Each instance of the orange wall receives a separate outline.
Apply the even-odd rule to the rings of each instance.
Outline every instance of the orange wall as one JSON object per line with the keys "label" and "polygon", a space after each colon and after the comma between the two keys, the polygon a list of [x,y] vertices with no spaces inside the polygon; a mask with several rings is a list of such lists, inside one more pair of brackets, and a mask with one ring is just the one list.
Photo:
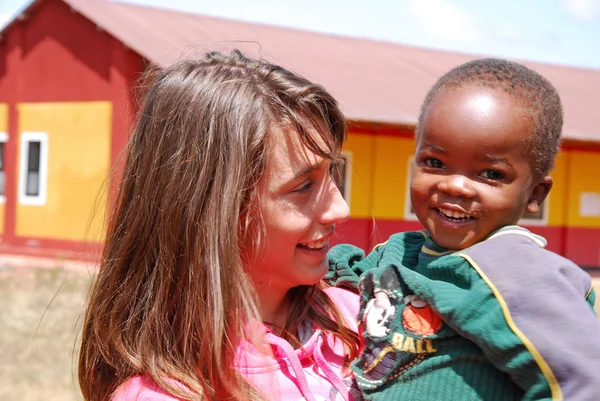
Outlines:
{"label": "orange wall", "polygon": [[[597,167],[600,166],[600,152],[569,151],[570,158],[569,169],[567,179],[569,183],[569,189],[566,195],[567,199],[567,225],[574,227],[587,227],[600,228],[600,174]],[[598,203],[593,201],[597,197]]]}
{"label": "orange wall", "polygon": [[374,202],[374,213],[376,218],[387,219],[403,219],[405,216],[405,208],[407,197],[409,181],[408,171],[409,161],[413,154],[414,140],[407,138],[394,138],[387,136],[375,136],[376,150],[376,156],[374,159],[373,171],[374,177],[373,194]]}
{"label": "orange wall", "polygon": [[375,149],[375,137],[367,135],[349,135],[343,150],[350,152],[352,156],[349,164],[351,185],[350,200],[351,216],[359,218],[368,218],[373,216],[373,202],[372,198],[373,178],[372,167],[374,163]]}
{"label": "orange wall", "polygon": [[350,198],[351,216],[359,218],[403,219],[408,182],[407,166],[413,151],[414,141],[408,138],[395,138],[388,136],[381,136],[358,134],[351,133],[343,149],[352,154],[351,173],[351,191]]}
{"label": "orange wall", "polygon": [[[371,217],[383,219],[406,219],[405,207],[408,200],[409,180],[409,162],[414,152],[414,142],[412,138],[356,134],[351,133],[343,149],[352,154],[351,173],[351,192],[350,196],[351,216],[356,218]],[[595,168],[589,167],[600,165],[600,152],[566,151],[561,153],[556,160],[552,174],[554,184],[547,201],[549,226],[565,226],[600,227],[600,217],[580,216],[581,193],[594,193],[600,195],[600,176]]]}
{"label": "orange wall", "polygon": [[569,179],[568,174],[571,157],[569,151],[562,151],[555,160],[555,167],[551,173],[553,180],[553,186],[547,200],[547,206],[549,207],[548,220],[548,225],[553,226],[564,226],[567,222],[567,204],[568,200],[566,195],[569,190]]}
{"label": "orange wall", "polygon": [[[409,161],[414,151],[414,140],[407,135],[380,135],[376,133],[350,132],[349,137],[344,149],[352,154],[350,196],[351,225],[357,230],[369,231],[365,233],[345,233],[346,241],[368,246],[381,240],[391,233],[408,229],[418,228],[419,224],[405,211],[409,196]],[[600,210],[596,216],[583,216],[581,210],[587,206],[589,214],[594,208],[594,199],[600,199],[600,177],[595,166],[600,165],[600,152],[588,151],[578,151],[566,149],[556,158],[555,167],[552,173],[554,184],[545,206],[547,210],[547,222],[523,221],[525,225],[533,231],[545,236],[549,242],[549,249],[562,254],[583,266],[600,266]],[[385,234],[383,238],[377,232],[377,226]]]}
{"label": "orange wall", "polygon": [[28,205],[18,204],[16,210],[16,234],[21,237],[96,242],[100,240],[101,227],[104,221],[106,202],[106,191],[101,192],[110,168],[110,138],[112,119],[112,106],[110,102],[65,102],[61,103],[19,103],[19,132],[46,132],[48,139],[48,170],[46,203],[42,205]]}

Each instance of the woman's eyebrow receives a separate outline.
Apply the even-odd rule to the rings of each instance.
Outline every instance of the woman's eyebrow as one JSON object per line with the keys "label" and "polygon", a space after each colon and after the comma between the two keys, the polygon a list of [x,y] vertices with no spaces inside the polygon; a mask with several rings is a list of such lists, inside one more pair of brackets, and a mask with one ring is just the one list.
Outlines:
{"label": "woman's eyebrow", "polygon": [[294,173],[293,179],[296,179],[300,177],[308,174],[322,167],[326,162],[326,160],[322,160],[314,164],[308,165],[304,167],[298,171]]}

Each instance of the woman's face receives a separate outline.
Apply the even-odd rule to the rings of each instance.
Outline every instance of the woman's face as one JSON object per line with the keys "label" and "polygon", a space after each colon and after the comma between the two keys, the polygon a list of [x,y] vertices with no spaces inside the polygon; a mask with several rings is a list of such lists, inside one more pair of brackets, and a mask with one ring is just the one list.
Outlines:
{"label": "woman's face", "polygon": [[258,206],[264,222],[265,234],[261,253],[251,249],[249,272],[258,290],[267,289],[286,291],[298,285],[310,285],[319,282],[328,270],[327,254],[330,240],[336,224],[347,220],[349,216],[349,209],[331,176],[332,161],[316,155],[301,142],[296,131],[292,130],[276,129],[271,132],[270,152],[264,175],[258,183]]}

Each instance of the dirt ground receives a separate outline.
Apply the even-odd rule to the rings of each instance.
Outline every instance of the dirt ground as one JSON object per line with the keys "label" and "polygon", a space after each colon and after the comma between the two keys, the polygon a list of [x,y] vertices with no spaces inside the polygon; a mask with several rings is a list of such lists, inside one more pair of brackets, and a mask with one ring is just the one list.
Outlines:
{"label": "dirt ground", "polygon": [[[63,261],[41,260],[0,256],[0,401],[73,401],[82,399],[76,380],[76,365],[77,345],[85,297],[95,268],[85,264]],[[596,310],[600,316],[600,271],[594,279],[598,299]]]}
{"label": "dirt ground", "polygon": [[77,349],[76,345],[85,297],[92,274],[84,269],[65,268],[65,262],[57,261],[17,261],[0,258],[0,400],[13,401],[66,401],[81,400],[74,372]]}

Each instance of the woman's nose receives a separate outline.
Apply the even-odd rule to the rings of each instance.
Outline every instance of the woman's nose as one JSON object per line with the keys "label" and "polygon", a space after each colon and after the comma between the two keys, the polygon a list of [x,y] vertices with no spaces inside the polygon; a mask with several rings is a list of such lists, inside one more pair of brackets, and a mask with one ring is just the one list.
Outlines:
{"label": "woman's nose", "polygon": [[323,211],[321,215],[321,224],[338,224],[348,220],[350,213],[348,204],[342,195],[340,191],[334,182],[330,179],[329,187],[326,189],[324,199]]}

